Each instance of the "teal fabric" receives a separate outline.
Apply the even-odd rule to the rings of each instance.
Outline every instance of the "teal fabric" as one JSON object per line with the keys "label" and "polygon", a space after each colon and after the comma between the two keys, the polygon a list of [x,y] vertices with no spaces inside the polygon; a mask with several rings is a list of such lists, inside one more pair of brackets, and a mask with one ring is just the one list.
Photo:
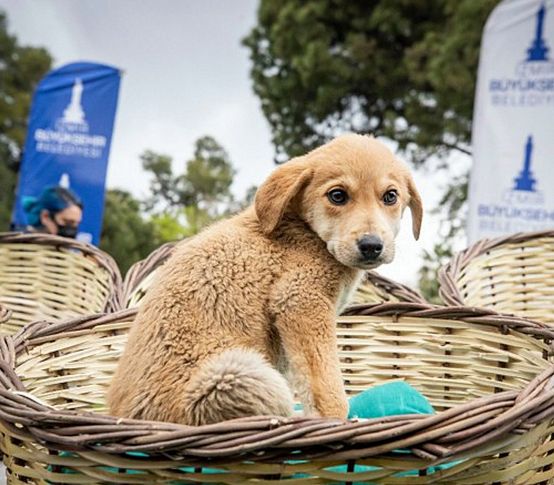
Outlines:
{"label": "teal fabric", "polygon": [[371,388],[351,398],[349,402],[349,419],[360,418],[375,418],[394,415],[413,414],[434,414],[435,412],[428,400],[420,393],[406,382],[400,381],[395,381]]}

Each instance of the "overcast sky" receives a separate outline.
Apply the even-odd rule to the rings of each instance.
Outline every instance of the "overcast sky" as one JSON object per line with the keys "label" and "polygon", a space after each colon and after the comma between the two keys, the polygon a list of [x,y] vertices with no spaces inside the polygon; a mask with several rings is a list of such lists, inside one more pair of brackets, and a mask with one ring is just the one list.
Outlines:
{"label": "overcast sky", "polygon": [[[124,70],[113,137],[108,174],[108,186],[127,189],[139,197],[147,194],[148,179],[141,169],[139,156],[146,148],[173,156],[176,171],[182,171],[186,160],[191,157],[195,139],[207,134],[214,136],[225,148],[238,172],[233,191],[240,197],[250,185],[259,185],[274,167],[270,131],[250,83],[248,51],[239,43],[255,23],[257,0],[116,0],[0,0],[0,7],[7,12],[10,32],[16,35],[21,43],[46,47],[53,56],[55,68],[72,61],[84,60],[110,64]],[[427,212],[437,203],[439,182],[428,174],[415,174],[427,209],[421,240],[417,244],[410,235],[410,221],[407,215],[399,238],[396,260],[380,272],[404,282],[415,283],[422,247],[432,248],[438,225]]]}

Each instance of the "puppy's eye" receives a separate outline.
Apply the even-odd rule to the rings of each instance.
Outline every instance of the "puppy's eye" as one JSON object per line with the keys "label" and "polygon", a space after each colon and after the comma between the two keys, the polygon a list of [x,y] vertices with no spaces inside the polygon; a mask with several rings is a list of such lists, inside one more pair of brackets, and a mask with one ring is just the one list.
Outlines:
{"label": "puppy's eye", "polygon": [[389,190],[384,194],[383,198],[383,202],[387,205],[393,205],[397,202],[398,196],[398,194],[396,190]]}
{"label": "puppy's eye", "polygon": [[335,205],[345,205],[349,198],[347,192],[341,189],[333,189],[327,193],[327,196],[330,202]]}

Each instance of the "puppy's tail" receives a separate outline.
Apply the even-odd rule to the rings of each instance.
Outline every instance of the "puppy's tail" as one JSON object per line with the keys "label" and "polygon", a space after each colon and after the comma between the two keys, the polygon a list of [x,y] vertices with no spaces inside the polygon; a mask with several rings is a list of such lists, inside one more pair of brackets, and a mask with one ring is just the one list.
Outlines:
{"label": "puppy's tail", "polygon": [[201,365],[189,381],[185,398],[185,410],[189,423],[193,425],[209,424],[235,418],[257,415],[267,415],[290,416],[293,412],[293,397],[288,384],[283,376],[275,369],[257,352],[244,349],[233,349],[226,351]]}

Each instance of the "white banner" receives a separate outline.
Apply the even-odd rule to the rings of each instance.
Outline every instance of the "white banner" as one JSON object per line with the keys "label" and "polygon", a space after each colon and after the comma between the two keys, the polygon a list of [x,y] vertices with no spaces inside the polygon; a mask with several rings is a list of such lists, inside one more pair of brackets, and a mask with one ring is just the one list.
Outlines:
{"label": "white banner", "polygon": [[532,231],[554,228],[554,0],[504,0],[491,14],[485,27],[481,48],[472,138],[474,161],[470,179],[468,233],[470,242],[486,237],[491,237],[523,231]]}

